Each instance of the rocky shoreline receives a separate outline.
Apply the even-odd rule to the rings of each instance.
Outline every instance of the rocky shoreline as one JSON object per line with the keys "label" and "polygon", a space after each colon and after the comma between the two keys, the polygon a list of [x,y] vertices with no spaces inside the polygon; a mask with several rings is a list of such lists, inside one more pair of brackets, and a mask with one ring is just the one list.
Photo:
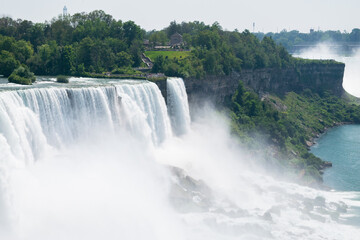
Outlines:
{"label": "rocky shoreline", "polygon": [[321,131],[323,132],[318,133],[314,133],[315,136],[308,141],[306,141],[306,144],[309,151],[313,145],[314,146],[317,142],[317,140],[320,138],[330,130],[340,126],[347,125],[355,124],[352,122],[336,122],[338,123],[334,123],[334,125],[330,127],[326,127]]}

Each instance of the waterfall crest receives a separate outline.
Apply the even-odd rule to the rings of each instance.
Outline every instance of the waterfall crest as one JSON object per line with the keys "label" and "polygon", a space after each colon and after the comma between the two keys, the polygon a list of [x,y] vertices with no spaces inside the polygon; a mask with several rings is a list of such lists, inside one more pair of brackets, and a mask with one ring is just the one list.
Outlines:
{"label": "waterfall crest", "polygon": [[60,147],[69,142],[73,142],[80,137],[88,137],[94,129],[101,129],[106,132],[119,132],[125,129],[146,139],[150,137],[153,144],[157,145],[172,135],[170,122],[165,102],[159,90],[155,84],[149,82],[145,82],[140,84],[136,83],[97,87],[75,88],[37,88],[26,90],[0,92],[0,133],[7,141],[15,157],[32,161],[37,158],[46,142],[55,147]]}

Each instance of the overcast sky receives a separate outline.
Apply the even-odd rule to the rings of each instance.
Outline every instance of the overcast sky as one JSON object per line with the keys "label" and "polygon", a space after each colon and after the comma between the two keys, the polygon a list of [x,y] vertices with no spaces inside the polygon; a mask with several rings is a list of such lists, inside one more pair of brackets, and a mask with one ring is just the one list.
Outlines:
{"label": "overcast sky", "polygon": [[270,32],[276,32],[284,29],[291,30],[295,29],[304,32],[308,32],[310,28],[325,30],[331,30],[350,31],[354,28],[360,28],[360,0],[354,0],[272,0],[181,0],[177,1],[165,0],[46,0],[0,0],[0,16],[9,16],[16,19],[18,18],[30,20],[34,22],[43,22],[61,14],[64,6],[68,8],[68,13],[87,12],[100,9],[111,15],[116,19],[120,19],[124,21],[132,20],[147,30],[155,29],[160,30],[174,20],[178,22],[196,20],[211,24],[217,21],[224,29],[231,30],[237,29],[241,31],[245,29],[251,30],[255,21],[255,31]]}

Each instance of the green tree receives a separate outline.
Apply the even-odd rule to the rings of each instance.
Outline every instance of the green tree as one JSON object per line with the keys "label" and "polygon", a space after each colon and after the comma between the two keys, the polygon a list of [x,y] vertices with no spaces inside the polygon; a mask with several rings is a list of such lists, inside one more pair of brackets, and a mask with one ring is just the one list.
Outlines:
{"label": "green tree", "polygon": [[33,55],[34,51],[30,43],[23,40],[18,40],[14,45],[14,53],[17,60],[18,60],[22,63],[26,63],[27,60]]}
{"label": "green tree", "polygon": [[164,72],[165,64],[165,58],[161,55],[160,55],[156,57],[154,61],[154,66],[153,64],[152,72],[156,73],[163,72]]}
{"label": "green tree", "polygon": [[153,46],[158,45],[164,45],[170,40],[167,37],[166,33],[163,31],[155,31],[150,34],[149,41]]}
{"label": "green tree", "polygon": [[78,64],[83,63],[85,68],[88,68],[91,64],[92,66],[92,59],[91,57],[92,53],[92,49],[94,46],[94,41],[89,37],[87,37],[80,41],[78,48],[77,53]]}
{"label": "green tree", "polygon": [[3,49],[0,53],[0,74],[4,75],[4,77],[7,77],[20,65],[19,61],[16,60],[14,54],[4,50]]}
{"label": "green tree", "polygon": [[66,74],[69,75],[75,72],[75,51],[71,45],[67,45],[61,49],[60,66],[60,71],[62,74]]}
{"label": "green tree", "polygon": [[137,25],[132,21],[128,21],[123,24],[124,33],[124,37],[128,40],[127,41],[129,47],[133,42],[133,41],[138,40],[142,40],[142,32],[139,26]]}
{"label": "green tree", "polygon": [[116,54],[116,62],[119,67],[131,67],[134,63],[133,59],[132,61],[132,56],[129,54],[123,51],[122,51]]}

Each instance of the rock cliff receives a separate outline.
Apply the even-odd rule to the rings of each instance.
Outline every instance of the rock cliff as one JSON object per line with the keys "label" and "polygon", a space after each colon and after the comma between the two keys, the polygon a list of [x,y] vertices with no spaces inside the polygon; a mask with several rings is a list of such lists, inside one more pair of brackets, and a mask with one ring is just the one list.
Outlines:
{"label": "rock cliff", "polygon": [[345,65],[338,63],[307,63],[295,67],[279,69],[266,68],[262,69],[247,70],[243,70],[239,73],[233,73],[229,76],[208,76],[203,79],[188,78],[184,79],[190,102],[193,102],[199,99],[207,99],[217,104],[221,104],[234,93],[240,81],[244,82],[245,85],[258,93],[273,93],[279,95],[283,95],[290,91],[299,92],[305,89],[309,89],[315,92],[329,91],[337,96],[341,96],[344,91],[342,85]]}

